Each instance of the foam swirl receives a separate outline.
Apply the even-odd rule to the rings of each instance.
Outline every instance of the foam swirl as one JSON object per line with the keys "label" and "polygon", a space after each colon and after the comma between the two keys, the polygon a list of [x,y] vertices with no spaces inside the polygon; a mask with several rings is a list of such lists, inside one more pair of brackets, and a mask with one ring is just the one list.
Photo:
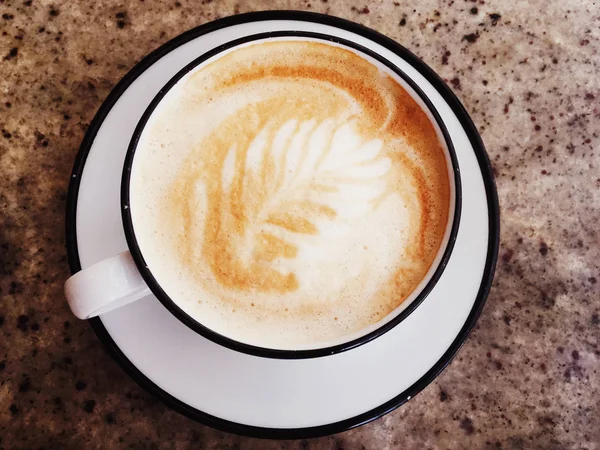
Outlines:
{"label": "foam swirl", "polygon": [[208,230],[203,250],[216,277],[224,286],[237,289],[250,289],[283,293],[299,288],[292,260],[298,256],[298,248],[309,239],[314,244],[322,228],[335,226],[325,222],[354,217],[367,213],[373,201],[385,192],[385,184],[380,180],[390,169],[390,159],[380,156],[382,142],[376,139],[363,141],[351,123],[337,124],[335,120],[329,119],[321,122],[289,120],[278,128],[268,125],[261,129],[246,148],[233,144],[226,154],[218,185],[207,188],[214,194],[209,197],[211,212],[205,226]]}
{"label": "foam swirl", "polygon": [[141,138],[132,174],[132,213],[136,234],[148,265],[165,290],[187,312],[218,332],[258,345],[283,347],[335,338],[375,322],[402,303],[427,272],[440,245],[448,217],[449,185],[444,153],[428,117],[396,81],[354,53],[332,45],[303,41],[287,41],[247,45],[203,66],[173,88],[149,122]]}

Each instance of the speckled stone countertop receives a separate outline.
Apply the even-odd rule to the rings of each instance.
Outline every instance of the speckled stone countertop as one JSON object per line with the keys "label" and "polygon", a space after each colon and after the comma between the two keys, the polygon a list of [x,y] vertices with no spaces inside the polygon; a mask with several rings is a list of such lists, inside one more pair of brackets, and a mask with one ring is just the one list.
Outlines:
{"label": "speckled stone countertop", "polygon": [[[493,0],[346,1],[338,0],[217,1],[149,0],[86,2],[35,0],[0,0],[0,439],[0,449],[160,448],[353,449],[430,448],[501,449],[600,449],[600,39],[600,3],[589,0],[535,0],[516,2]],[[275,8],[311,10],[341,16],[376,29],[408,47],[446,79],[463,102],[481,132],[495,169],[502,212],[501,252],[494,285],[479,323],[453,362],[438,379],[405,406],[379,420],[343,434],[308,441],[272,442],[238,437],[204,427],[166,408],[131,381],[108,355],[88,325],[70,316],[61,288],[69,274],[65,255],[64,214],[69,174],[81,140],[96,110],[120,78],[149,51],[191,27],[238,12]]]}

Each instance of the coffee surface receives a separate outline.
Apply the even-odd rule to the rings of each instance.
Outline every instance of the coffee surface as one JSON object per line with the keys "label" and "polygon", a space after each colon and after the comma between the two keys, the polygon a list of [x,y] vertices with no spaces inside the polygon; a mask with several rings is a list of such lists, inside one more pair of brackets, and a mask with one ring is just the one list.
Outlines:
{"label": "coffee surface", "polygon": [[332,341],[373,324],[401,305],[427,274],[440,247],[448,221],[450,190],[445,152],[427,115],[391,75],[350,50],[322,42],[290,40],[249,44],[203,63],[169,91],[144,128],[137,148],[131,176],[131,211],[136,237],[148,267],[167,294],[187,313],[216,332],[246,343],[275,348],[299,348]]}

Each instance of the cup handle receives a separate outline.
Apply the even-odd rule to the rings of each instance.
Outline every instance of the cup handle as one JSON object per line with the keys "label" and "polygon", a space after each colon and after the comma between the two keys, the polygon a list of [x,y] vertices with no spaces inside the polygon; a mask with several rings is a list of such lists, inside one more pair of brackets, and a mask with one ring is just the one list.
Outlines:
{"label": "cup handle", "polygon": [[80,319],[88,319],[128,304],[150,294],[151,292],[137,268],[129,251],[127,251],[112,257],[101,261],[76,273],[65,282],[64,288],[67,301],[74,315]]}

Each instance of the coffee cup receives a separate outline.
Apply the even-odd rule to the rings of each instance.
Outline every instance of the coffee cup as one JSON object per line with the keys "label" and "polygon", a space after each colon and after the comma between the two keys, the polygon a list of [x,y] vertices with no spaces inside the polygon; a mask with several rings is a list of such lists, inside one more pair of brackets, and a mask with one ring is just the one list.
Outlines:
{"label": "coffee cup", "polygon": [[435,109],[413,80],[383,57],[355,43],[328,35],[303,32],[278,32],[249,36],[227,43],[199,57],[174,76],[155,97],[137,125],[126,156],[121,187],[121,209],[128,250],[75,273],[65,284],[66,297],[74,314],[81,319],[97,316],[153,294],[172,314],[191,329],[221,345],[253,355],[280,358],[321,357],[352,348],[376,338],[401,322],[420,304],[438,281],[450,257],[460,218],[460,179],[457,160],[449,136]]}

